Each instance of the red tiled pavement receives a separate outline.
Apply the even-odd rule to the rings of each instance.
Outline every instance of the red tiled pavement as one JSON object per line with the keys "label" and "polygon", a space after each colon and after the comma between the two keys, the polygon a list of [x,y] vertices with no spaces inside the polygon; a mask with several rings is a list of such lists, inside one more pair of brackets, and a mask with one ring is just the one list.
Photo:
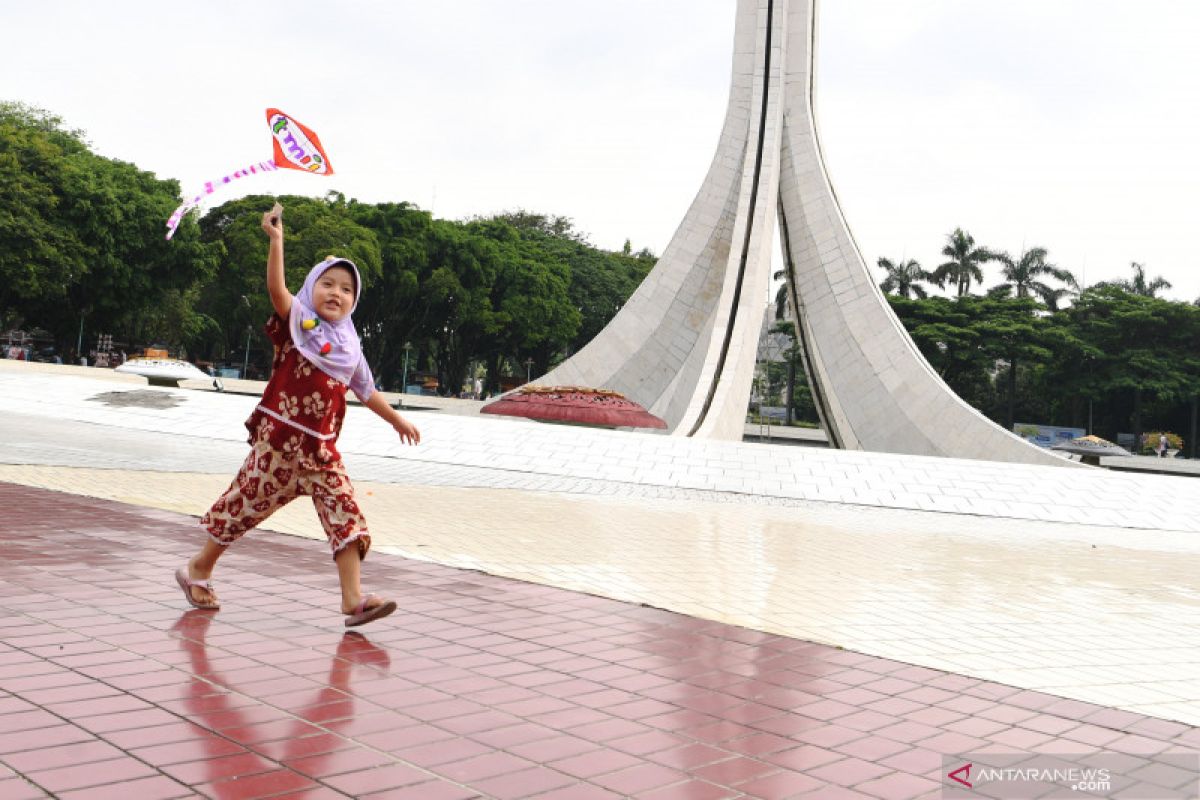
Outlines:
{"label": "red tiled pavement", "polygon": [[1089,746],[1142,755],[1200,747],[1196,728],[611,600],[374,553],[365,566],[367,588],[385,589],[401,603],[399,612],[356,633],[341,625],[335,569],[323,544],[270,533],[251,533],[223,559],[217,578],[224,609],[213,614],[187,608],[172,575],[201,540],[194,518],[0,483],[0,798],[346,797],[413,798],[649,798],[936,797],[942,749],[999,744],[1076,753]]}

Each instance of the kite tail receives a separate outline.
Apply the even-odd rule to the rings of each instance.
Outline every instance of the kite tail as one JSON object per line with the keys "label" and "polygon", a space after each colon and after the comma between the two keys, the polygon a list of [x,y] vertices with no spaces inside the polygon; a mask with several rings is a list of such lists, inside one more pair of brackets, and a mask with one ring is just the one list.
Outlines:
{"label": "kite tail", "polygon": [[262,173],[275,171],[279,169],[274,160],[263,161],[237,170],[216,180],[205,182],[203,191],[181,204],[171,215],[166,224],[167,230],[166,239],[171,240],[184,216],[192,209],[198,206],[205,197],[214,193],[217,189],[238,179]]}

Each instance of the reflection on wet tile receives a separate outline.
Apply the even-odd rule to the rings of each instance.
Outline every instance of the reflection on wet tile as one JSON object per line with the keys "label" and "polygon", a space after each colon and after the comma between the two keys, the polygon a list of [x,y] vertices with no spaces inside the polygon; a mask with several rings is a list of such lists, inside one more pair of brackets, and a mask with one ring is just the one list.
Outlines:
{"label": "reflection on wet tile", "polygon": [[[1200,573],[1200,543],[1185,535],[831,505],[809,509],[580,496],[499,490],[414,487],[362,482],[356,484],[379,551],[657,606],[699,617],[821,642],[920,665],[1193,722],[1200,721],[1200,597],[1193,575]],[[0,477],[198,515],[224,486],[226,476],[125,472],[46,467],[0,467]],[[271,529],[311,538],[321,536],[310,507],[298,501],[268,521]]]}
{"label": "reflection on wet tile", "polygon": [[[1190,641],[1126,640],[1105,650],[1093,645],[1072,608],[1051,608],[1021,587],[1079,568],[1026,542],[1017,550],[1040,561],[951,579],[952,562],[972,555],[969,544],[935,531],[875,530],[869,520],[841,525],[734,509],[605,503],[606,518],[588,501],[500,492],[429,492],[376,486],[370,496],[377,540],[534,578],[526,582],[378,552],[363,567],[368,587],[393,593],[402,607],[382,624],[348,634],[340,622],[336,574],[322,543],[264,531],[248,536],[222,559],[217,578],[224,608],[215,613],[188,609],[170,575],[200,541],[193,518],[9,484],[0,484],[0,528],[23,532],[0,543],[0,761],[21,769],[36,793],[244,797],[296,792],[422,797],[621,796],[776,796],[844,787],[869,797],[920,797],[939,784],[940,754],[969,747],[1114,747],[1133,753],[1200,748],[1198,729],[1107,707],[1107,698],[1082,696],[1093,684],[1040,693],[842,649],[773,633],[771,626],[788,624],[950,660],[979,659],[974,668],[1066,681],[1072,657],[1097,664],[1076,672],[1090,680],[1113,679],[1131,703],[1188,713]],[[1128,560],[1134,618],[1160,613],[1150,574],[1181,577],[1143,551]],[[1089,584],[1083,601],[1062,581],[1049,600],[1112,604],[1104,566],[1081,558]],[[1155,652],[1169,680],[1147,681],[1129,659],[1149,662]],[[941,612],[977,635],[932,635]],[[1030,649],[1024,637],[1060,629],[1063,640]],[[764,620],[753,630],[713,620],[740,615]],[[1114,604],[1094,612],[1109,624],[1129,624]],[[587,593],[546,585],[548,570]],[[694,604],[692,617],[650,606]],[[635,592],[636,603],[604,597]],[[956,580],[954,592],[930,587]],[[1014,556],[997,546],[997,563]],[[77,491],[91,478],[75,474]]]}

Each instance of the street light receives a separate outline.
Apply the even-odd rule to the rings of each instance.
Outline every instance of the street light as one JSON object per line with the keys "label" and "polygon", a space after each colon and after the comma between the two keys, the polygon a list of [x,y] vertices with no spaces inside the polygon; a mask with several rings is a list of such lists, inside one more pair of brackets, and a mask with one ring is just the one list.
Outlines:
{"label": "street light", "polygon": [[80,310],[80,324],[77,339],[77,345],[76,352],[78,357],[83,357],[82,344],[82,335],[84,327],[84,321],[89,309],[84,305]]}
{"label": "street light", "polygon": [[401,397],[398,402],[401,406],[403,403],[403,395],[407,394],[407,377],[409,361],[409,352],[411,348],[411,342],[407,341],[404,344],[405,356],[403,366],[402,377]]}
{"label": "street light", "polygon": [[527,378],[526,383],[531,382],[531,367],[533,362],[533,358],[528,358],[525,363],[527,370]]}
{"label": "street light", "polygon": [[[248,360],[250,341],[252,330],[251,324],[248,319],[247,326],[247,332],[244,356],[243,367],[241,373],[242,380],[247,378],[246,374],[248,367]],[[249,311],[251,307],[250,302],[246,296],[242,294],[241,299]]]}

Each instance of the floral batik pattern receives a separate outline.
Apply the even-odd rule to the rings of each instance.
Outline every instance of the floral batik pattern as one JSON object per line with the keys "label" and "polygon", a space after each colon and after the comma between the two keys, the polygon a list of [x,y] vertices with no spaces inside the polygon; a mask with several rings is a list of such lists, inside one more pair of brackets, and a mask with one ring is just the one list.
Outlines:
{"label": "floral batik pattern", "polygon": [[347,386],[318,369],[294,347],[285,321],[276,314],[268,322],[265,329],[275,348],[272,373],[260,403],[246,423],[250,445],[266,442],[282,452],[290,454],[299,451],[314,469],[341,459],[335,444],[345,417]]}
{"label": "floral batik pattern", "polygon": [[257,441],[232,483],[201,519],[201,524],[218,544],[225,546],[233,543],[247,531],[259,525],[275,511],[300,496],[310,496],[335,557],[348,544],[355,542],[364,558],[371,544],[365,519],[354,497],[354,489],[340,460],[324,463],[317,468],[299,451],[299,435],[290,448],[275,449],[269,442]]}

